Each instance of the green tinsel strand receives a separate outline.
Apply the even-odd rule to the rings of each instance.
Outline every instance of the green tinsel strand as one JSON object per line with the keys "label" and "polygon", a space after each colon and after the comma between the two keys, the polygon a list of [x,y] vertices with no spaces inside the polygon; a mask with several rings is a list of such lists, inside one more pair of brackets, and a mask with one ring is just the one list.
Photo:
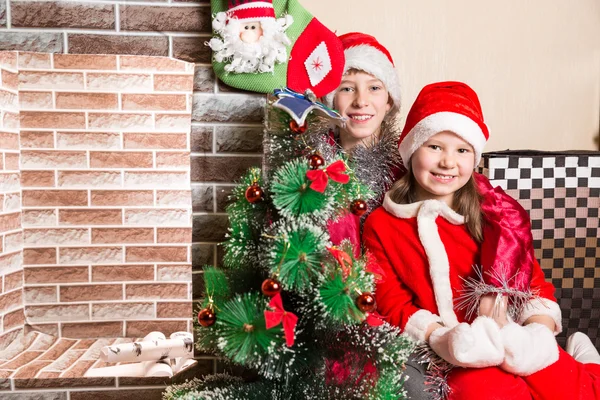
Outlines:
{"label": "green tinsel strand", "polygon": [[271,274],[277,275],[284,288],[300,292],[310,290],[312,283],[317,281],[321,275],[321,264],[322,252],[325,248],[327,241],[327,235],[317,226],[306,221],[293,221],[287,224],[282,223],[276,231],[276,236],[273,241],[270,253],[271,259]]}
{"label": "green tinsel strand", "polygon": [[184,398],[187,394],[195,391],[204,383],[202,379],[196,378],[192,378],[192,380],[179,384],[177,384],[167,387],[162,394],[162,400],[176,400]]}
{"label": "green tinsel strand", "polygon": [[355,295],[351,290],[351,286],[349,282],[344,280],[341,272],[338,271],[331,276],[325,278],[318,291],[317,300],[321,300],[325,312],[325,316],[332,320],[335,324],[354,324],[358,323],[364,319],[364,315],[356,306],[354,300]]}
{"label": "green tinsel strand", "polygon": [[[326,118],[319,116],[314,113],[309,114],[306,120],[307,130],[301,134],[293,132],[290,128],[291,116],[282,110],[269,106],[266,109],[265,122],[265,133],[263,143],[266,163],[265,174],[271,178],[278,167],[293,159],[306,156],[312,151],[308,149],[318,147],[318,145],[326,144],[325,148],[333,151],[334,147],[329,145],[327,140],[330,122]],[[269,98],[270,103],[277,99]]]}
{"label": "green tinsel strand", "polygon": [[[162,395],[162,400],[198,400],[200,399],[209,400],[213,394],[206,394],[213,390],[219,390],[219,388],[229,386],[239,386],[243,385],[243,380],[238,377],[231,376],[227,374],[215,374],[202,377],[203,378],[194,378],[191,380],[181,384],[177,384],[167,387],[165,391]],[[205,391],[205,394],[200,393]]]}
{"label": "green tinsel strand", "polygon": [[[248,169],[244,175],[239,179],[238,183],[233,189],[229,199],[229,203],[226,209],[230,219],[245,221],[254,227],[262,228],[264,221],[263,217],[268,206],[268,197],[260,168],[254,167]],[[245,196],[246,190],[253,184],[260,186],[263,190],[265,196],[265,200],[255,203],[250,203]]]}
{"label": "green tinsel strand", "polygon": [[380,345],[382,350],[377,352],[376,364],[382,368],[396,369],[404,365],[404,364],[410,355],[415,350],[416,344],[411,338],[404,334],[400,334],[398,329],[388,324],[387,323],[377,329],[373,328],[372,332],[380,332],[380,338],[373,340],[374,345]]}
{"label": "green tinsel strand", "polygon": [[373,198],[374,194],[368,185],[357,179],[356,174],[352,167],[352,163],[344,159],[349,167],[346,172],[350,177],[349,182],[343,185],[334,182],[333,184],[335,188],[334,202],[333,207],[338,210],[347,211],[352,201],[360,199],[367,201]]}
{"label": "green tinsel strand", "polygon": [[338,261],[328,254],[327,260],[324,264],[325,267],[324,278],[317,292],[316,301],[319,302],[324,312],[324,316],[336,325],[343,324],[355,324],[364,320],[366,316],[363,312],[359,310],[355,303],[358,296],[363,293],[374,291],[374,284],[373,275],[365,271],[366,260],[365,256],[358,259],[353,258],[352,245],[348,240],[344,240],[338,247],[339,251],[343,251],[352,259],[352,264],[345,265],[347,269],[345,272]]}
{"label": "green tinsel strand", "polygon": [[205,266],[203,270],[203,275],[205,287],[204,306],[208,305],[209,300],[212,300],[218,308],[223,302],[227,301],[231,297],[231,293],[227,277],[224,271],[212,266]]}
{"label": "green tinsel strand", "polygon": [[[267,277],[268,267],[268,260],[258,261],[258,264],[253,264],[246,268],[229,269],[225,270],[231,292],[235,294],[241,294],[253,290],[259,290],[263,282]],[[262,269],[263,264],[267,269]]]}
{"label": "green tinsel strand", "polygon": [[273,203],[283,216],[289,218],[293,218],[305,215],[311,215],[327,221],[332,212],[332,197],[328,190],[323,194],[309,188],[311,182],[307,179],[306,174],[309,169],[308,161],[304,159],[297,159],[286,163],[278,169],[275,173],[271,190],[272,190]]}
{"label": "green tinsel strand", "polygon": [[385,368],[383,369],[379,369],[379,374],[374,387],[371,388],[365,397],[368,400],[400,400],[407,399],[407,394],[404,388],[405,377],[397,372],[399,371],[389,368]]}
{"label": "green tinsel strand", "polygon": [[218,347],[232,361],[243,365],[250,366],[257,365],[268,352],[273,343],[282,343],[283,339],[281,327],[277,327],[267,330],[265,324],[264,311],[267,305],[265,298],[257,293],[247,293],[235,297],[226,303],[218,310],[216,326],[219,334]]}
{"label": "green tinsel strand", "polygon": [[245,197],[245,193],[248,187],[255,183],[262,187],[263,183],[260,169],[255,167],[249,169],[240,179],[238,184],[232,191],[230,198],[230,203],[226,209],[229,219],[230,226],[228,230],[227,239],[223,244],[225,250],[224,259],[225,266],[229,268],[239,268],[250,265],[257,262],[258,258],[258,244],[260,241],[260,234],[263,228],[268,206],[267,200],[252,204]]}
{"label": "green tinsel strand", "polygon": [[[209,327],[204,327],[199,324],[197,317],[200,311],[208,306],[208,298],[206,298],[200,303],[196,303],[193,314],[194,315],[193,326],[196,333],[196,349],[206,353],[211,353],[218,354],[219,352],[217,342],[219,335],[214,325]],[[213,308],[218,315],[215,305],[213,303]]]}
{"label": "green tinsel strand", "polygon": [[258,260],[258,246],[254,232],[249,224],[242,222],[240,223],[232,223],[228,230],[227,239],[222,245],[225,251],[223,258],[224,266],[228,268],[241,268],[255,264]]}
{"label": "green tinsel strand", "polygon": [[226,375],[221,374],[201,381],[197,380],[193,382],[198,386],[190,391],[186,386],[180,397],[173,397],[179,385],[167,390],[167,394],[162,396],[166,400],[286,400],[298,399],[307,400],[346,400],[359,398],[367,390],[362,386],[354,387],[350,386],[340,387],[327,384],[323,376],[309,375],[290,380],[261,380],[256,382],[246,383]]}

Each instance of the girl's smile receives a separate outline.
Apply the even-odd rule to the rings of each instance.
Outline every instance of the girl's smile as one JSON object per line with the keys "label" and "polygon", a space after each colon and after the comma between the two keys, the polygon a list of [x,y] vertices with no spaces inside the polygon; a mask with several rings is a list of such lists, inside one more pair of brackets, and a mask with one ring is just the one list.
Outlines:
{"label": "girl's smile", "polygon": [[455,177],[456,176],[451,175],[437,174],[432,172],[432,176],[433,175],[435,179],[439,180],[440,182],[447,183],[451,182]]}
{"label": "girl's smile", "polygon": [[418,200],[436,199],[446,202],[451,208],[453,205],[454,193],[465,185],[471,177],[475,162],[473,146],[451,131],[443,131],[433,136],[415,151],[410,161],[416,183]]}

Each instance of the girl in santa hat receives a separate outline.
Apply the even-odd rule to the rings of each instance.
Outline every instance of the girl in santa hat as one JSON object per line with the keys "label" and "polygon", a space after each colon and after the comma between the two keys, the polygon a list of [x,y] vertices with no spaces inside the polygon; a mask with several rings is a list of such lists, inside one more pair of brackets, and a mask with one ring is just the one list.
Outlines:
{"label": "girl in santa hat", "polygon": [[[344,49],[345,62],[341,84],[336,90],[325,96],[324,102],[329,106],[338,110],[346,119],[346,126],[330,132],[327,141],[314,144],[315,149],[326,155],[343,151],[348,155],[358,178],[369,186],[376,196],[368,203],[370,212],[380,206],[385,192],[406,172],[398,154],[399,126],[399,115],[401,99],[401,88],[393,60],[388,50],[372,36],[363,33],[353,32],[339,36]],[[498,187],[493,188],[486,176],[475,173],[474,178],[479,193],[483,196],[482,207],[486,220],[485,231],[487,240],[482,252],[482,264],[512,266],[499,273],[485,270],[482,274],[483,285],[478,288],[477,293],[509,294],[514,296],[527,291],[535,259],[529,216],[522,206]],[[330,234],[333,244],[349,238],[356,248],[356,253],[360,253],[360,225],[359,218],[350,213],[330,225]],[[470,303],[477,305],[482,301],[485,308],[490,308],[491,296],[483,298],[473,298]],[[495,250],[500,244],[507,249],[514,247],[524,248],[528,251],[512,252],[499,252]]]}
{"label": "girl in santa hat", "polygon": [[[342,151],[349,155],[358,178],[369,185],[376,197],[368,203],[370,211],[380,206],[384,195],[394,181],[407,172],[400,162],[398,150],[401,91],[398,75],[389,51],[371,35],[354,32],[340,36],[345,56],[344,74],[340,86],[333,92],[327,95],[324,100],[327,105],[336,109],[347,119],[346,125],[328,136],[329,140],[315,145],[324,155]],[[484,175],[473,173],[478,192],[484,197],[481,206],[486,216],[485,235],[487,239],[481,257],[483,265],[495,265],[514,266],[497,275],[483,270],[478,289],[470,292],[481,294],[489,293],[519,295],[527,292],[535,258],[533,250],[531,230],[528,214],[518,203],[499,188],[493,188]],[[354,245],[356,257],[360,254],[360,218],[350,213],[328,224],[332,243],[337,244],[348,238]],[[427,399],[424,383],[424,365],[410,359],[405,372],[410,378],[406,384],[407,391],[416,399]],[[472,296],[469,302],[476,307],[480,305],[482,314],[491,315],[494,311],[495,297],[488,295],[483,297]],[[496,251],[500,243],[506,248],[515,247],[528,250],[518,252]],[[509,283],[507,277],[513,278]],[[520,304],[515,301],[510,304]]]}
{"label": "girl in santa hat", "polygon": [[383,206],[371,213],[365,222],[363,240],[385,272],[385,279],[378,283],[376,293],[379,312],[417,341],[426,342],[437,355],[433,361],[437,378],[446,377],[449,390],[442,390],[441,394],[453,399],[570,399],[600,399],[600,357],[595,349],[585,346],[583,341],[572,346],[580,363],[557,346],[554,336],[561,331],[561,311],[553,296],[554,287],[545,281],[543,271],[534,259],[528,284],[535,295],[525,302],[514,319],[500,314],[494,317],[469,315],[468,310],[455,307],[455,302],[469,286],[466,282],[479,280],[480,276],[473,266],[480,265],[487,238],[484,231],[483,199],[475,181],[473,169],[478,165],[488,133],[476,92],[461,82],[443,82],[429,85],[422,89],[407,117],[405,128],[400,139],[400,155],[408,171],[385,195]]}

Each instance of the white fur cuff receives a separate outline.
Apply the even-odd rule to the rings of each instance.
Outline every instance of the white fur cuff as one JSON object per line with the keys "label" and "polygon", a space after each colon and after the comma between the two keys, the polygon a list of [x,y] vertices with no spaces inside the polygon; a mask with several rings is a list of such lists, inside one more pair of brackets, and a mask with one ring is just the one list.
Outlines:
{"label": "white fur cuff", "polygon": [[505,350],[505,359],[501,366],[501,368],[513,374],[521,376],[528,376],[541,370],[556,362],[559,357],[558,345],[552,333],[546,326],[537,323],[533,323],[526,326],[521,326],[514,323],[510,323],[501,329],[501,335]]}
{"label": "white fur cuff", "polygon": [[412,338],[418,341],[425,341],[425,335],[429,326],[433,323],[440,323],[443,321],[439,316],[434,314],[427,310],[421,309],[413,314],[409,319],[403,331],[408,334]]}
{"label": "white fur cuff", "polygon": [[536,315],[545,315],[551,317],[554,321],[556,325],[555,327],[554,334],[557,335],[562,331],[562,316],[560,308],[556,302],[540,297],[535,297],[526,304],[517,321],[521,325],[529,318]]}

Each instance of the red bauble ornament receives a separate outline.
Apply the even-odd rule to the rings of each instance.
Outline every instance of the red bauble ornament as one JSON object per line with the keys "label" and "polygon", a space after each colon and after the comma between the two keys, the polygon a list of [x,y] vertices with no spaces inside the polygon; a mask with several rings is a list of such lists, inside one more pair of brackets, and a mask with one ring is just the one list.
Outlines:
{"label": "red bauble ornament", "polygon": [[324,158],[320,155],[316,153],[312,154],[308,157],[309,161],[310,168],[314,170],[319,168],[323,166],[325,162]]}
{"label": "red bauble ornament", "polygon": [[198,315],[198,322],[204,327],[209,327],[213,325],[216,321],[216,315],[214,312],[212,308],[205,308],[200,311]]}
{"label": "red bauble ornament", "polygon": [[262,293],[266,296],[270,297],[274,297],[276,295],[281,292],[281,284],[277,280],[269,278],[264,281],[261,286]]}
{"label": "red bauble ornament", "polygon": [[367,202],[361,199],[359,199],[353,201],[350,208],[352,213],[360,217],[368,211],[368,207]]}
{"label": "red bauble ornament", "polygon": [[372,312],[376,310],[376,304],[375,297],[370,293],[366,292],[362,294],[357,298],[356,303],[357,307],[363,312]]}
{"label": "red bauble ornament", "polygon": [[289,124],[291,131],[297,134],[302,134],[306,131],[307,127],[307,123],[304,123],[302,126],[298,125],[296,121],[292,119]]}
{"label": "red bauble ornament", "polygon": [[245,192],[245,197],[247,201],[253,204],[262,201],[264,193],[262,189],[257,183],[254,183],[248,187]]}

